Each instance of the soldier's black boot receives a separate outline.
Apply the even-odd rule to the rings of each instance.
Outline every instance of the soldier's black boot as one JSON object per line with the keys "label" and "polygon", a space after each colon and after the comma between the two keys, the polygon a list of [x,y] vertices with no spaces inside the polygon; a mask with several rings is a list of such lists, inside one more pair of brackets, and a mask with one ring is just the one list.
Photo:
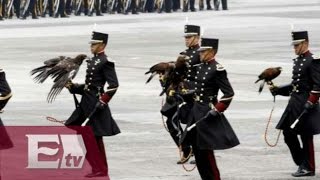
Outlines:
{"label": "soldier's black boot", "polygon": [[294,177],[298,177],[311,176],[315,176],[315,172],[310,170],[309,169],[302,166],[299,166],[298,170],[294,173],[292,173],[293,178]]}
{"label": "soldier's black boot", "polygon": [[96,14],[96,16],[102,16],[104,15],[100,12],[102,11],[97,11]]}
{"label": "soldier's black boot", "polygon": [[0,20],[5,20],[1,17],[3,16],[0,16]]}
{"label": "soldier's black boot", "polygon": [[193,154],[189,154],[193,152],[192,151],[190,147],[186,147],[182,149],[183,155],[179,161],[177,161],[177,164],[183,164],[187,162],[188,162],[188,161],[192,155]]}
{"label": "soldier's black boot", "polygon": [[62,15],[61,13],[61,18],[69,18],[69,16],[67,14],[63,13]]}

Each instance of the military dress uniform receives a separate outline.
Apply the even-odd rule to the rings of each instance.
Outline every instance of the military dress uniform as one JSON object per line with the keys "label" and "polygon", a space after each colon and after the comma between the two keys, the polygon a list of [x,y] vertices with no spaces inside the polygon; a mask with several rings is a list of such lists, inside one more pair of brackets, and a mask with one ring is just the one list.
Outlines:
{"label": "military dress uniform", "polygon": [[[192,124],[198,121],[196,127],[191,130],[184,141],[186,141],[192,145],[197,167],[200,175],[203,180],[220,180],[220,174],[216,162],[213,150],[229,149],[238,145],[239,141],[236,135],[224,114],[223,113],[227,108],[231,102],[234,95],[233,89],[228,79],[226,71],[222,65],[218,63],[214,58],[205,62],[198,66],[195,78],[195,85],[196,97],[188,119],[188,124]],[[218,49],[218,40],[216,39],[202,38],[201,46],[198,51],[202,51],[208,48]],[[219,89],[224,94],[219,101],[217,97]],[[210,111],[215,112],[215,115],[209,115]]]}
{"label": "military dress uniform", "polygon": [[[200,59],[198,50],[200,46],[197,43],[197,45],[190,47],[184,51],[180,53],[180,54],[189,56],[190,58],[188,61],[188,67],[186,72],[183,72],[185,78],[184,80],[186,84],[185,88],[190,89],[194,89],[194,78],[196,74],[196,66],[200,64]],[[174,128],[173,123],[174,120],[172,119],[177,110],[177,102],[175,101],[168,101],[168,97],[167,96],[167,100],[163,107],[162,106],[161,112],[163,115],[167,117],[166,125],[167,125],[170,134],[177,146],[179,146],[179,136],[177,136],[179,132],[178,130]],[[191,109],[193,105],[193,101],[187,100],[187,104],[181,107],[179,116],[181,123],[186,123],[186,120]],[[200,36],[200,26],[194,25],[185,25],[184,32],[184,36]],[[191,151],[190,145],[185,144],[181,144],[184,158],[187,158]],[[180,163],[184,163],[187,159],[183,159],[177,162]],[[179,130],[182,131],[182,129]]]}
{"label": "military dress uniform", "polygon": [[[12,96],[11,89],[6,79],[5,73],[1,68],[0,70],[0,113],[2,113],[4,108],[9,100]],[[0,143],[0,150],[7,149],[13,147],[12,141],[8,135],[6,130],[0,117],[0,138],[1,136]]]}
{"label": "military dress uniform", "polygon": [[[109,108],[108,103],[116,92],[119,85],[118,80],[115,69],[115,64],[108,59],[104,52],[99,53],[94,55],[92,59],[88,61],[86,73],[85,84],[73,84],[69,89],[71,93],[76,94],[81,94],[82,96],[80,103],[64,125],[69,126],[80,126],[91,113],[94,112],[90,118],[89,122],[86,125],[91,127],[95,136],[96,136],[96,141],[100,150],[101,156],[105,162],[106,168],[108,168],[106,158],[102,136],[112,136],[120,133],[120,130],[117,124],[113,118],[111,112]],[[92,40],[91,43],[103,42],[103,43],[107,44],[108,34],[105,34],[97,32],[93,32]],[[108,169],[104,170],[98,167],[94,167],[94,162],[89,162],[93,167],[92,171],[93,173],[101,171],[107,171]],[[104,91],[104,87],[106,83],[108,83],[108,87],[106,91]],[[90,146],[90,142],[85,142],[86,146]]]}
{"label": "military dress uniform", "polygon": [[[193,89],[194,87],[194,82],[196,73],[196,69],[199,64],[201,63],[198,49],[200,48],[199,44],[195,44],[197,45],[190,47],[184,51],[180,53],[180,54],[189,56],[190,58],[188,61],[188,70],[186,76],[186,80],[188,84],[190,89]],[[200,27],[195,25],[185,25],[185,30],[184,28],[185,34],[185,36],[191,36],[196,35],[200,36]]]}
{"label": "military dress uniform", "polygon": [[[277,87],[271,92],[275,95],[291,96],[286,108],[279,122],[276,127],[278,129],[283,129],[284,139],[290,150],[293,159],[295,163],[299,168],[297,172],[293,174],[293,176],[308,175],[314,175],[315,169],[314,151],[313,140],[313,135],[320,133],[320,112],[318,100],[320,93],[320,59],[308,51],[293,59],[292,82],[288,85]],[[308,36],[307,31],[301,31],[297,32],[292,32],[293,43],[299,43],[303,40],[308,40]],[[305,109],[308,111],[301,117],[299,122],[294,129],[289,128]],[[302,136],[301,137],[302,144],[299,143],[298,135]],[[308,107],[308,103],[314,104],[312,108]],[[301,172],[305,170],[305,173]]]}

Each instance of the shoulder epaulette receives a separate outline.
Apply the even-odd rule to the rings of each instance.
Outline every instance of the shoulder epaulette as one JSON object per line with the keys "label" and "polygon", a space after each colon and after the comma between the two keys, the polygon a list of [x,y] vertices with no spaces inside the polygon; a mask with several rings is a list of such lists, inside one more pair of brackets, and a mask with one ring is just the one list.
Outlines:
{"label": "shoulder epaulette", "polygon": [[217,71],[224,71],[225,69],[221,64],[217,63],[216,65]]}

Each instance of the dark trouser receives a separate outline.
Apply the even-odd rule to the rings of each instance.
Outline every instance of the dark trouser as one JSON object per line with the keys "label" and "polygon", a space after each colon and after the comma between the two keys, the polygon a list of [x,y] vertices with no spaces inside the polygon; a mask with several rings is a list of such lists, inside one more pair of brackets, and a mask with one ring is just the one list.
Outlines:
{"label": "dark trouser", "polygon": [[6,15],[6,11],[5,13],[6,8],[7,0],[0,0],[0,17],[4,18]]}
{"label": "dark trouser", "polygon": [[[176,145],[179,146],[179,141],[178,132],[173,126],[171,118],[168,118],[166,122],[169,132]],[[190,145],[189,145],[184,142],[181,145],[181,146],[183,153],[183,154],[185,158],[189,156],[191,150]],[[180,126],[180,130],[182,133],[182,129]]]}
{"label": "dark trouser", "polygon": [[49,15],[51,18],[54,14],[54,9],[53,5],[54,7],[53,3],[54,5],[54,0],[48,0],[48,6],[47,4],[48,7]]}
{"label": "dark trouser", "polygon": [[164,0],[165,10],[165,12],[170,13],[172,8],[172,1],[174,0]]}
{"label": "dark trouser", "polygon": [[197,144],[197,130],[194,128],[189,134],[187,137],[189,142],[191,142],[194,155],[198,171],[200,175],[202,180],[220,180],[220,173],[218,168],[216,162],[213,150],[209,149],[200,149],[198,145]]}
{"label": "dark trouser", "polygon": [[94,3],[96,13],[96,15],[100,15],[101,13],[101,0],[95,0],[95,3],[94,1],[95,4]]}
{"label": "dark trouser", "polygon": [[195,6],[195,0],[183,0],[183,11],[186,11],[184,12],[188,11],[190,5],[190,9],[191,11],[195,10],[194,4]]}
{"label": "dark trouser", "polygon": [[106,0],[102,0],[101,3],[101,12],[103,13],[107,13],[108,5],[108,1]]}
{"label": "dark trouser", "polygon": [[66,14],[70,15],[72,12],[72,0],[66,0],[66,3],[65,8]]}
{"label": "dark trouser", "polygon": [[195,147],[193,147],[194,151],[194,154],[196,162],[197,168],[202,179],[203,180],[220,180],[220,173],[218,168],[216,162],[213,150],[201,150]]}
{"label": "dark trouser", "polygon": [[172,7],[173,11],[178,11],[176,10],[180,9],[180,0],[172,0]]}
{"label": "dark trouser", "polygon": [[[228,9],[227,4],[227,0],[221,0],[222,8],[223,10],[227,10]],[[216,4],[218,0],[214,0],[214,4]]]}
{"label": "dark trouser", "polygon": [[58,10],[56,15],[55,13],[56,18],[57,17],[60,15],[62,17],[66,16],[65,11],[65,0],[58,0],[60,1],[59,4]]}
{"label": "dark trouser", "polygon": [[227,10],[228,9],[227,4],[227,0],[221,0],[222,5],[222,9],[225,10]]}
{"label": "dark trouser", "polygon": [[36,17],[36,0],[29,0],[29,6],[25,8],[27,8],[24,12],[23,16],[24,18],[28,16],[30,12],[32,13],[32,17]]}
{"label": "dark trouser", "polygon": [[128,13],[130,11],[133,13],[137,13],[137,4],[136,0],[131,0],[129,7],[126,9],[125,13]]}
{"label": "dark trouser", "polygon": [[20,16],[20,7],[21,1],[19,0],[14,0],[13,3],[13,4],[17,18],[21,17]]}
{"label": "dark trouser", "polygon": [[300,141],[299,143],[298,135],[295,131],[291,130],[283,130],[283,133],[285,142],[289,148],[290,151],[294,162],[295,162],[295,164],[299,166],[307,169],[311,171],[315,171],[314,148],[313,141],[313,136],[311,135],[301,135],[302,147],[301,146]]}
{"label": "dark trouser", "polygon": [[103,140],[102,136],[96,136],[94,137],[90,134],[82,134],[82,135],[87,152],[86,157],[87,160],[92,168],[92,171],[93,173],[98,172],[106,172],[108,175],[108,166],[105,151],[104,147]]}
{"label": "dark trouser", "polygon": [[146,4],[145,9],[146,12],[153,12],[154,10],[154,6],[155,0],[146,0]]}

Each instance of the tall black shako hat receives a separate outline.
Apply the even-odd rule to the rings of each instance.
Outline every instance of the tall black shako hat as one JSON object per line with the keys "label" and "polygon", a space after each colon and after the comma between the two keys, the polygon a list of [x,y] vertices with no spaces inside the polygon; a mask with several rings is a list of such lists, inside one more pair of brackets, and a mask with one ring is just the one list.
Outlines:
{"label": "tall black shako hat", "polygon": [[197,35],[200,36],[200,26],[194,25],[185,25],[184,30],[184,36],[186,37],[193,36]]}
{"label": "tall black shako hat", "polygon": [[200,51],[204,51],[208,49],[213,49],[218,50],[219,39],[209,38],[201,38],[201,45],[199,49],[197,50]]}
{"label": "tall black shako hat", "polygon": [[302,42],[310,40],[308,38],[308,32],[306,31],[294,31],[291,33],[292,37],[292,45],[296,45],[301,43]]}
{"label": "tall black shako hat", "polygon": [[93,30],[91,39],[89,43],[90,44],[102,43],[107,44],[108,40],[108,34],[103,33],[99,32],[96,32],[94,31]]}

